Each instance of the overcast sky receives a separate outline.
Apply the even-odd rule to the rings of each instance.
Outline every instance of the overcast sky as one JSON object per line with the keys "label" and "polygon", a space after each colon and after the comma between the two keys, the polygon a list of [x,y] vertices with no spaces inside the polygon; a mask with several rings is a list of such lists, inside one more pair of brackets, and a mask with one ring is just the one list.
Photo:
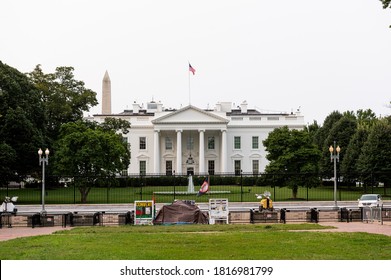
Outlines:
{"label": "overcast sky", "polygon": [[[97,99],[101,102],[102,81],[105,71],[109,72],[112,85],[112,113],[118,113],[131,108],[133,102],[145,103],[152,100],[161,101],[166,108],[178,108],[189,104],[189,81],[188,60],[196,70],[196,74],[190,76],[191,104],[203,108],[213,108],[218,101],[230,101],[238,105],[245,99],[250,107],[265,111],[295,111],[300,107],[307,123],[311,123],[315,120],[322,123],[327,115],[336,110],[342,111],[364,109],[371,109],[379,116],[389,115],[391,111],[386,105],[391,101],[391,28],[391,10],[383,10],[379,0],[333,0],[325,1],[303,0],[237,0],[164,0],[135,1],[127,0],[99,1],[75,0],[58,1],[46,0],[0,0],[0,60],[22,72],[31,72],[37,64],[41,64],[45,73],[54,72],[57,66],[74,66],[76,79],[86,82],[86,87],[97,92]],[[101,113],[101,104],[91,110],[90,114]]]}

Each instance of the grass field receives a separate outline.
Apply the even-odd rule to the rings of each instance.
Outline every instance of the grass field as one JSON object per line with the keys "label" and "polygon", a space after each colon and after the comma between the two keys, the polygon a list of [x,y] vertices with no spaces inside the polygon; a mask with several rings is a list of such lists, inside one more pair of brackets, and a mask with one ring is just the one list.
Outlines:
{"label": "grass field", "polygon": [[286,225],[279,224],[275,225],[199,225],[153,226],[79,227],[50,235],[22,238],[1,242],[0,255],[0,260],[139,260],[362,260],[391,260],[391,237],[387,236],[363,233],[345,233],[310,231],[295,231],[302,230],[325,229],[317,224],[294,224]]}

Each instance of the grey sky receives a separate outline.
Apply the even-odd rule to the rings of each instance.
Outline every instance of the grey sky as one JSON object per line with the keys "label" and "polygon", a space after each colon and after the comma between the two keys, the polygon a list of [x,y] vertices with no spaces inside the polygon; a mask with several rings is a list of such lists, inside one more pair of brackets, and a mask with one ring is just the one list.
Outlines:
{"label": "grey sky", "polygon": [[[196,70],[196,75],[191,76],[191,104],[202,108],[213,107],[219,101],[231,101],[238,105],[246,99],[250,108],[277,111],[290,111],[300,107],[307,123],[312,123],[314,119],[322,123],[325,117],[334,110],[344,111],[370,108],[379,116],[390,115],[391,109],[385,106],[391,101],[390,67],[391,63],[391,11],[383,10],[380,2],[376,0],[331,0],[327,1],[301,0],[264,1],[260,0],[193,0],[97,1],[75,0],[60,1],[38,0],[1,0],[0,5],[0,60],[24,72],[32,71],[36,64],[41,64],[44,72],[53,72],[56,66],[74,66],[76,79],[85,81],[87,87],[95,90],[101,103],[101,84],[104,73],[108,70],[112,84],[112,112],[117,113],[131,106],[134,101],[144,103],[151,100],[160,101],[167,107],[178,108],[189,104],[188,60]],[[91,110],[90,114],[102,112],[100,105]]]}

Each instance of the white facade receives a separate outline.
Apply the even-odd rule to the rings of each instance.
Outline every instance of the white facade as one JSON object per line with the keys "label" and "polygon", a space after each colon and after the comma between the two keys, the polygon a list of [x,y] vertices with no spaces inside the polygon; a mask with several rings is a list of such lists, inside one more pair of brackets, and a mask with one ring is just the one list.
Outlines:
{"label": "white facade", "polygon": [[[265,150],[262,143],[273,129],[287,125],[290,129],[304,129],[304,118],[299,111],[294,113],[263,113],[254,109],[248,109],[247,103],[243,102],[240,107],[233,109],[230,102],[219,103],[214,110],[204,110],[190,105],[177,110],[165,110],[161,103],[151,102],[145,108],[133,103],[133,110],[127,110],[119,114],[109,114],[94,115],[94,121],[103,122],[106,117],[120,118],[130,122],[131,128],[124,137],[129,144],[131,152],[131,162],[128,169],[128,174],[173,174],[187,174],[191,172],[195,174],[218,174],[222,173],[247,172],[258,173],[263,172],[267,163]],[[189,158],[193,158],[194,162],[189,162]]]}

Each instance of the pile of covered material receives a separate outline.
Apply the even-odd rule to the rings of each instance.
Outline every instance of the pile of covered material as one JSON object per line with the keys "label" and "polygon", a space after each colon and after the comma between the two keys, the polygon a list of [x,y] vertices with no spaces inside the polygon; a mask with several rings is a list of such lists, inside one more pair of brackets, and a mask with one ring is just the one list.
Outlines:
{"label": "pile of covered material", "polygon": [[166,205],[161,208],[158,213],[153,223],[159,225],[164,224],[208,224],[208,217],[207,213],[203,213],[198,206],[187,203],[183,201],[178,200],[170,205]]}

